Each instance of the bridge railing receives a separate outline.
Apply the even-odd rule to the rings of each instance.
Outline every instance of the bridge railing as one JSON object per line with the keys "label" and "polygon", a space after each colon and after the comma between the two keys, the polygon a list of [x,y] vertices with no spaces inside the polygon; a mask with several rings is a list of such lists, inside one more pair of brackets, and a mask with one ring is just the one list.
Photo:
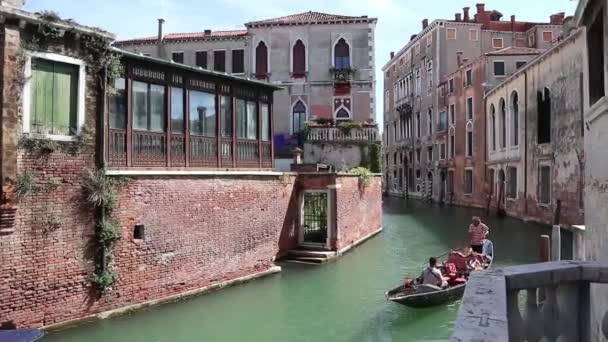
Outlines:
{"label": "bridge railing", "polygon": [[495,342],[526,341],[597,341],[608,337],[608,312],[602,307],[603,316],[592,321],[591,306],[593,302],[591,287],[608,283],[608,264],[580,261],[559,261],[510,267],[473,274],[467,284],[463,300],[459,310],[451,341],[491,341]]}

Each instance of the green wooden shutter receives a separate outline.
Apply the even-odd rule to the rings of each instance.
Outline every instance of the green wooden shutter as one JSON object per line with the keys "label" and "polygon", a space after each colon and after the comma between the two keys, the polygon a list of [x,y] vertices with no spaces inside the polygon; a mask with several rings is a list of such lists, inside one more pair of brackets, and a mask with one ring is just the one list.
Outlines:
{"label": "green wooden shutter", "polygon": [[77,79],[78,71],[77,67],[61,63],[54,63],[53,101],[53,113],[52,124],[53,130],[52,134],[59,135],[69,135],[75,133],[76,125],[77,87],[78,80]]}
{"label": "green wooden shutter", "polygon": [[30,128],[32,133],[47,134],[51,133],[52,128],[53,100],[53,64],[43,60],[32,60],[32,67],[31,95]]}

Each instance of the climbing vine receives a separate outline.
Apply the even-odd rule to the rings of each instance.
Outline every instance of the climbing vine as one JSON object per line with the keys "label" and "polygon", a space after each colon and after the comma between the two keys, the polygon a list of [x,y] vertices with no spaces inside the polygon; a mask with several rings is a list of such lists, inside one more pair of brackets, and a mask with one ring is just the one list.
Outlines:
{"label": "climbing vine", "polygon": [[368,187],[371,184],[373,176],[371,172],[367,168],[363,167],[356,167],[352,169],[351,168],[350,173],[351,173],[358,176],[359,177],[360,185],[364,188]]}
{"label": "climbing vine", "polygon": [[30,173],[24,173],[17,176],[16,187],[16,195],[19,200],[38,191],[39,187],[38,187],[36,178]]}

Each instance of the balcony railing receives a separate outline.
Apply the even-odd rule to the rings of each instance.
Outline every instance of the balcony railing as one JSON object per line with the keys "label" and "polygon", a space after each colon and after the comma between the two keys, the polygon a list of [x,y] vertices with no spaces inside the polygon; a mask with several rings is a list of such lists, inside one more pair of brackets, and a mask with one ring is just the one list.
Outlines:
{"label": "balcony railing", "polygon": [[[605,293],[608,289],[603,284],[608,284],[608,264],[580,261],[559,261],[503,268],[474,274],[467,284],[451,341],[486,341],[501,342],[518,341],[598,341],[608,338],[608,308],[598,307],[600,303],[607,304]],[[600,298],[594,298],[595,290],[604,291]],[[599,313],[599,317],[593,317],[592,312]],[[591,305],[597,305],[592,310]]]}
{"label": "balcony railing", "polygon": [[322,141],[329,142],[333,141],[340,142],[363,142],[361,141],[375,142],[380,141],[380,138],[377,127],[370,127],[354,128],[347,130],[340,128],[331,128],[327,127],[321,128],[314,128],[311,127],[307,137],[307,141]]}
{"label": "balcony railing", "polygon": [[349,68],[331,68],[330,70],[330,74],[332,75],[334,82],[339,83],[346,83],[350,82],[356,72],[355,69]]}

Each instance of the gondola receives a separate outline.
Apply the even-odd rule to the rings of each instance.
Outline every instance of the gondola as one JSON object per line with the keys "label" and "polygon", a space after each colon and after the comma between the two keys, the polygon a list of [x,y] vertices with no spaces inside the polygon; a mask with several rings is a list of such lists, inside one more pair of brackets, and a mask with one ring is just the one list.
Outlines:
{"label": "gondola", "polygon": [[44,334],[42,330],[38,329],[17,329],[13,330],[0,330],[0,341],[5,342],[31,342],[36,341],[43,337]]}
{"label": "gondola", "polygon": [[471,271],[467,269],[468,262],[473,258],[477,258],[481,263],[481,270],[489,269],[493,263],[494,257],[493,245],[491,241],[487,240],[484,247],[484,253],[476,256],[466,255],[460,251],[451,251],[445,254],[447,258],[441,267],[444,274],[450,271],[454,272],[449,282],[449,286],[443,290],[437,286],[424,284],[420,284],[418,279],[407,285],[403,284],[385,293],[386,298],[391,301],[414,308],[421,308],[439,305],[451,302],[461,298],[463,296],[466,284]]}

